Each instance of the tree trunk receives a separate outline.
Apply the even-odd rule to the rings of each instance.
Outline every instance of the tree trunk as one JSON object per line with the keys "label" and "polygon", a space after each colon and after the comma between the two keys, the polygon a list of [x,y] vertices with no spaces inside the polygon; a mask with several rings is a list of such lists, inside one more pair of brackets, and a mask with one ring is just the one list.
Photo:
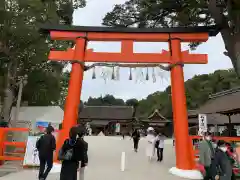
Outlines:
{"label": "tree trunk", "polygon": [[5,122],[9,122],[10,118],[11,109],[14,99],[14,95],[13,90],[11,84],[11,67],[9,64],[8,72],[6,76],[4,92],[3,104],[2,113],[3,119]]}
{"label": "tree trunk", "polygon": [[230,27],[229,29],[223,29],[221,32],[222,37],[225,44],[225,47],[227,52],[223,53],[231,59],[234,69],[238,76],[240,76],[240,32],[238,33],[232,34]]}
{"label": "tree trunk", "polygon": [[224,28],[221,30],[221,34],[225,45],[226,52],[223,53],[230,58],[232,62],[234,69],[238,76],[240,76],[240,32],[238,27],[240,27],[240,21],[234,16],[238,16],[237,14],[233,15],[232,10],[233,10],[233,8],[229,0],[227,5],[228,15],[228,19],[223,13],[223,8],[217,6],[217,0],[209,0],[208,8],[217,25]]}

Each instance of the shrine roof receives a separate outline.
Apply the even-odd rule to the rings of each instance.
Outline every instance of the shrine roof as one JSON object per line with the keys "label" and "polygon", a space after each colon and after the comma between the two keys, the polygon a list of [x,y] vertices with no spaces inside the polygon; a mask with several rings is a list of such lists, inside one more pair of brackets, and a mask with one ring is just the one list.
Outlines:
{"label": "shrine roof", "polygon": [[220,92],[209,96],[209,100],[202,106],[198,109],[197,110],[198,113],[209,114],[216,113],[228,115],[226,114],[236,114],[240,113],[240,103],[239,105],[240,99],[240,87],[239,87],[237,88],[236,88],[225,91]]}
{"label": "shrine roof", "polygon": [[131,106],[85,106],[82,111],[79,114],[80,119],[101,120],[132,120],[133,116],[133,107]]}
{"label": "shrine roof", "polygon": [[144,122],[155,123],[166,123],[171,122],[171,121],[167,119],[160,113],[158,109],[156,109],[147,117],[142,117],[141,116],[140,121]]}
{"label": "shrine roof", "polygon": [[[207,115],[207,120],[208,124],[215,125],[220,125],[229,124],[229,120],[228,116],[215,113],[216,114],[207,114],[206,117]],[[239,118],[240,120],[240,114],[235,114],[237,115],[232,115],[231,118],[231,123],[234,124],[240,124]],[[194,124],[198,124],[199,122],[198,117],[189,117],[188,120],[189,123]]]}
{"label": "shrine roof", "polygon": [[123,33],[208,33],[210,37],[211,36],[215,36],[219,33],[220,29],[218,26],[206,26],[186,27],[182,27],[162,28],[129,28],[111,27],[97,26],[99,27],[93,26],[76,26],[60,25],[46,24],[42,24],[38,27],[40,27],[40,31],[44,33],[49,33],[49,31],[56,31],[75,32],[93,32],[110,33],[114,33],[118,32]]}
{"label": "shrine roof", "polygon": [[148,117],[148,119],[151,119],[157,116],[158,117],[162,119],[162,120],[166,120],[166,118],[160,113],[158,109],[155,109],[152,114],[151,113]]}

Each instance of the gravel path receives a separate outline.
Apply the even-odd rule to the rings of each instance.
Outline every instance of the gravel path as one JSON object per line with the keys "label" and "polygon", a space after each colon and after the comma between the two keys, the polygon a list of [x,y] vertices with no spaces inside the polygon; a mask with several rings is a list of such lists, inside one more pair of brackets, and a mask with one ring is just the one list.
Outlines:
{"label": "gravel path", "polygon": [[[172,145],[172,140],[166,140],[164,152],[164,158],[163,162],[159,163],[155,159],[151,162],[148,161],[145,155],[145,150],[146,142],[145,138],[140,140],[139,148],[139,152],[135,153],[133,150],[132,140],[128,137],[123,140],[119,137],[92,136],[84,138],[89,142],[89,165],[85,172],[85,180],[149,180],[147,179],[156,180],[162,179],[165,180],[179,180],[183,179],[172,175],[168,172],[169,168],[175,166],[175,156],[174,149]],[[37,180],[37,170],[24,170],[19,172],[8,175],[0,178],[0,180],[15,180],[19,179],[26,180]],[[121,171],[121,155],[124,151],[126,155],[126,168],[124,172]],[[59,180],[59,173],[51,173],[48,179],[51,180]]]}

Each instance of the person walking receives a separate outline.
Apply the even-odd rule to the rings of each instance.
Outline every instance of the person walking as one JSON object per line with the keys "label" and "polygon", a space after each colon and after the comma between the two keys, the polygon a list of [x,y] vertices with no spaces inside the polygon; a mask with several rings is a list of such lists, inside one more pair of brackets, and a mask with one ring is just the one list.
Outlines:
{"label": "person walking", "polygon": [[138,150],[138,146],[140,138],[140,135],[139,130],[135,129],[133,133],[132,132],[132,136],[134,147],[134,151],[137,152]]}
{"label": "person walking", "polygon": [[218,180],[231,180],[233,176],[232,167],[231,161],[230,160],[227,154],[227,150],[228,148],[225,142],[221,140],[219,140],[217,144],[217,146],[214,158],[212,162],[211,168],[211,172],[213,179]]}
{"label": "person walking", "polygon": [[156,135],[155,146],[157,150],[157,161],[161,162],[163,160],[163,156],[164,144],[165,137],[162,133],[158,133],[157,137]]}
{"label": "person walking", "polygon": [[38,179],[41,180],[45,180],[47,177],[53,166],[53,152],[55,151],[56,147],[56,142],[55,137],[51,134],[54,132],[54,128],[52,126],[48,126],[44,135],[40,137],[36,144],[37,151],[38,149],[40,165]]}
{"label": "person walking", "polygon": [[212,142],[212,137],[210,132],[205,132],[207,133],[204,133],[203,139],[199,144],[199,163],[204,166],[205,170],[205,173],[204,180],[208,180],[212,178],[210,170],[210,168],[214,154],[215,151]]}
{"label": "person walking", "polygon": [[85,150],[84,148],[82,139],[78,137],[79,132],[78,127],[72,127],[70,130],[69,134],[69,138],[65,140],[65,141],[61,149],[60,148],[58,159],[62,161],[62,165],[60,175],[60,180],[77,180],[77,171],[79,167],[80,162],[84,162],[84,165],[88,164],[86,159],[84,159],[85,155]]}
{"label": "person walking", "polygon": [[80,158],[81,160],[80,165],[79,176],[79,180],[84,180],[84,176],[85,168],[88,164],[88,144],[84,139],[84,134],[85,134],[83,129],[80,127],[79,126],[78,133],[78,145],[80,149],[81,147],[82,151],[82,157]]}
{"label": "person walking", "polygon": [[156,138],[154,134],[154,129],[151,127],[150,126],[147,130],[147,138],[146,136],[147,141],[146,152],[146,156],[148,157],[149,161],[151,161],[153,156],[154,156],[155,152],[155,138]]}
{"label": "person walking", "polygon": [[173,146],[175,146],[175,137],[173,133],[172,138],[173,142]]}
{"label": "person walking", "polygon": [[123,141],[125,138],[125,133],[123,132],[121,133],[122,135]]}

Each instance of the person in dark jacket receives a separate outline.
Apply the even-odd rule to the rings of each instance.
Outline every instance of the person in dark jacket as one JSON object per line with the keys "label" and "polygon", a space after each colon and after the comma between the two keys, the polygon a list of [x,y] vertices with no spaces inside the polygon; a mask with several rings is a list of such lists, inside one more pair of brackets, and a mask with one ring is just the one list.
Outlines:
{"label": "person in dark jacket", "polygon": [[84,148],[88,148],[84,144],[82,139],[78,137],[79,133],[78,127],[72,127],[69,133],[69,139],[65,140],[65,141],[62,147],[62,151],[65,152],[70,149],[74,150],[73,151],[73,154],[71,159],[69,160],[63,160],[60,174],[60,180],[77,180],[77,170],[79,167],[80,162],[84,162],[83,165],[85,167],[88,161],[88,159],[86,153],[86,149]]}
{"label": "person in dark jacket", "polygon": [[88,144],[83,138],[85,134],[85,132],[83,128],[82,127],[78,127],[78,143],[79,147],[83,148],[82,149],[82,153],[80,169],[79,174],[79,180],[84,180],[84,174],[85,168],[88,164]]}
{"label": "person in dark jacket", "polygon": [[[54,130],[55,129],[51,126],[48,126],[46,129],[46,133],[42,136],[40,138],[37,142],[36,145],[36,147],[39,153],[39,157],[40,165],[39,174],[38,176],[39,180],[45,180],[47,177],[53,166],[53,154],[56,148],[56,142],[55,138],[52,134],[52,133]],[[46,166],[47,164],[47,168],[45,168]]]}
{"label": "person in dark jacket", "polygon": [[214,158],[211,165],[211,173],[213,177],[213,179],[218,180],[231,180],[232,176],[232,165],[230,160],[227,154],[227,146],[225,142],[221,140],[219,140],[217,144],[217,146]]}
{"label": "person in dark jacket", "polygon": [[133,141],[134,147],[134,151],[137,152],[138,150],[138,146],[140,138],[140,134],[138,130],[136,129],[132,134]]}

